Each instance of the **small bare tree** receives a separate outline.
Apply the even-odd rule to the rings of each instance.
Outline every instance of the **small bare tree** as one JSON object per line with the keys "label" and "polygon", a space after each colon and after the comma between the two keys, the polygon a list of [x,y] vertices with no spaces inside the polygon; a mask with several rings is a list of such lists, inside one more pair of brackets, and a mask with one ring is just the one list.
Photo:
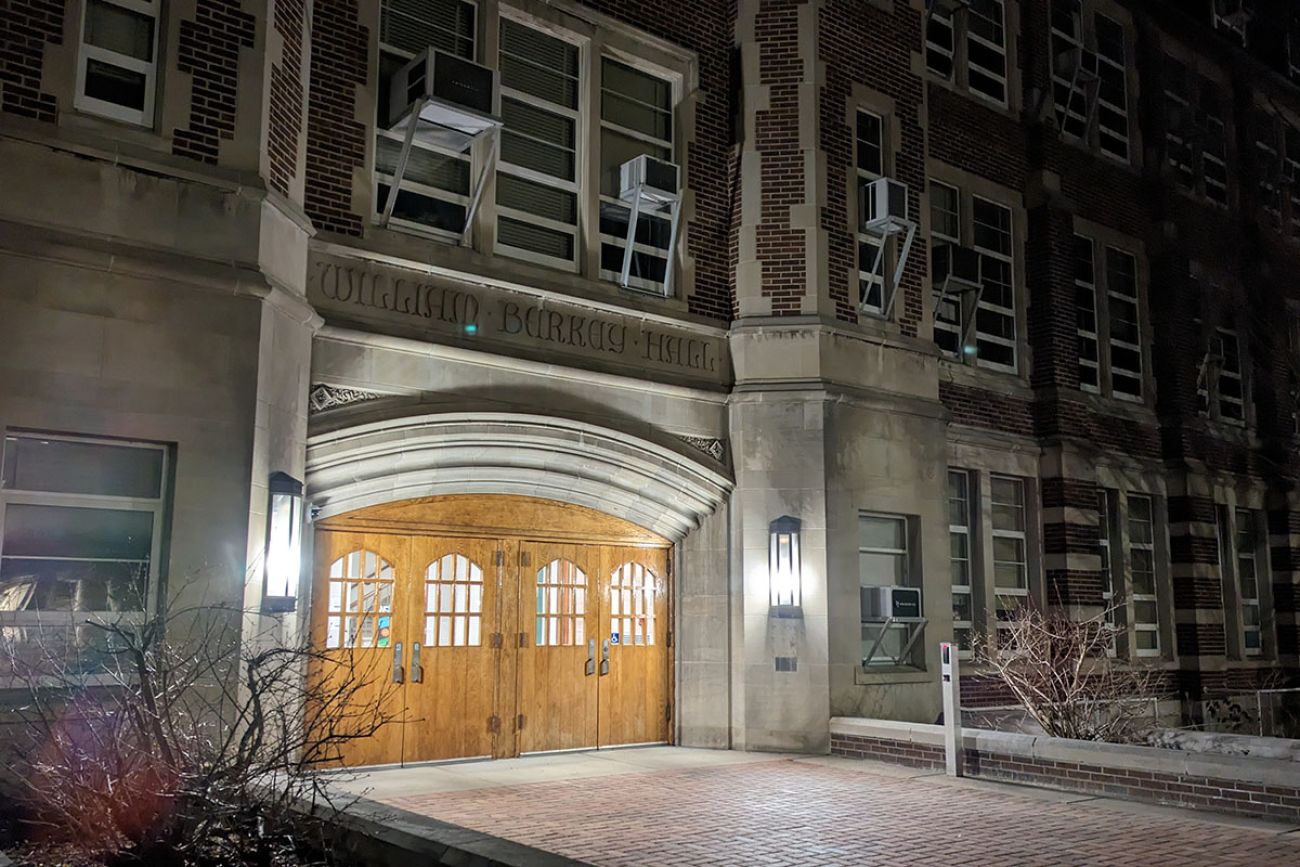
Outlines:
{"label": "small bare tree", "polygon": [[[76,623],[79,655],[54,630],[33,630],[24,641],[0,641],[0,674],[24,690],[7,735],[9,777],[4,782],[34,836],[44,847],[107,864],[254,865],[258,867],[323,862],[322,836],[330,816],[342,807],[316,770],[341,763],[347,742],[370,737],[393,720],[387,691],[394,688],[356,654],[271,641],[249,646],[240,640],[242,610],[203,606],[143,619]],[[98,660],[92,668],[84,666],[85,635],[97,638]],[[303,805],[319,811],[309,819]]]}
{"label": "small bare tree", "polygon": [[1152,701],[1157,698],[1160,672],[1152,667],[1129,664],[1110,655],[1117,635],[1110,611],[1086,620],[1074,620],[1061,610],[1044,611],[1033,605],[1019,609],[1014,619],[1002,622],[992,634],[979,636],[976,641],[976,659],[1006,685],[1022,708],[1051,737],[1124,743],[1140,741],[1156,721],[1150,711]]}

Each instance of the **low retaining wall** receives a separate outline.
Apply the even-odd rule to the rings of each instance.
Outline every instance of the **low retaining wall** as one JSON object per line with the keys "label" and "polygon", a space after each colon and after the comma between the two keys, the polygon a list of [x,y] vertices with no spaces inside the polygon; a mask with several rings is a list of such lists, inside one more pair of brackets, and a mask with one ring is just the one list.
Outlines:
{"label": "low retaining wall", "polygon": [[[1300,771],[1294,762],[1258,758],[1191,753],[1145,746],[1119,745],[963,728],[965,772],[968,776],[1165,805],[1215,810],[1245,816],[1276,819],[1300,824]],[[943,726],[838,717],[831,720],[831,754],[880,760],[919,768],[944,769]]]}

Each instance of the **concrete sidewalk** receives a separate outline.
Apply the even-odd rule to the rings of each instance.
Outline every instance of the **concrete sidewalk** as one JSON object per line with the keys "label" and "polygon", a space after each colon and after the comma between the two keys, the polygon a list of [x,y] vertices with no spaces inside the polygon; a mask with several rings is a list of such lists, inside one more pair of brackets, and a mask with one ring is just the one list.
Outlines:
{"label": "concrete sidewalk", "polygon": [[373,802],[367,809],[389,809],[414,829],[425,816],[431,829],[465,828],[481,840],[499,839],[595,865],[891,865],[895,864],[1082,865],[1136,864],[1189,865],[1251,863],[1300,864],[1300,832],[1293,826],[973,780],[954,780],[937,773],[849,759],[651,747],[374,771],[338,785]]}

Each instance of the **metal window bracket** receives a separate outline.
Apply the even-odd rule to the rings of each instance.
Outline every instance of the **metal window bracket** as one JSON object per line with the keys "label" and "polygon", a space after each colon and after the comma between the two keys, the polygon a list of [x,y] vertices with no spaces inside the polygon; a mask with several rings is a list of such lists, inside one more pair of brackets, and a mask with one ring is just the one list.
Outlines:
{"label": "metal window bracket", "polygon": [[962,317],[959,350],[969,345],[974,332],[975,320],[979,304],[982,299],[983,284],[971,286],[964,285],[956,287],[950,274],[944,281],[939,292],[939,303],[946,301],[952,296],[960,296]]}
{"label": "metal window bracket", "polygon": [[905,233],[905,239],[894,271],[893,278],[887,285],[882,285],[882,315],[886,318],[891,317],[899,285],[916,235],[917,225],[913,221],[891,220],[882,227],[875,229],[866,229],[867,233],[878,235],[881,239],[869,276],[873,278],[881,271],[886,243],[891,236]]}
{"label": "metal window bracket", "polygon": [[[499,139],[500,126],[492,126],[471,137],[463,148],[462,153],[471,151],[474,144],[484,136],[488,137],[488,150],[470,192],[470,199],[460,240],[461,246],[468,246],[471,240],[474,216],[481,201],[487,178],[495,164]],[[388,227],[408,163],[420,115],[428,103],[428,99],[421,99],[414,102],[408,112],[410,119],[406,126],[401,152],[394,170],[385,204],[379,223],[381,227]]]}
{"label": "metal window bracket", "polygon": [[[619,282],[621,287],[628,288],[630,281],[630,272],[637,227],[642,211],[642,197],[643,184],[639,184],[634,188],[635,194],[631,203],[622,265]],[[670,216],[670,236],[667,251],[667,264],[665,269],[664,292],[665,296],[671,297],[676,245],[677,245],[681,204],[679,199],[667,203]]]}
{"label": "metal window bracket", "polygon": [[[895,665],[903,665],[914,647],[921,637],[928,622],[928,617],[913,621],[908,621],[912,626],[910,638],[897,656],[888,657]],[[891,616],[882,621],[880,631],[868,652],[862,660],[862,667],[867,668],[875,657],[889,629],[895,622],[895,618]]]}

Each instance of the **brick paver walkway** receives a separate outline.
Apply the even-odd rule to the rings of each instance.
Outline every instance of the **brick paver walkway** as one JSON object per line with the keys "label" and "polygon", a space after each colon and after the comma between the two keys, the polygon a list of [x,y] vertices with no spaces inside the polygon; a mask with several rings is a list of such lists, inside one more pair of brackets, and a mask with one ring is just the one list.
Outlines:
{"label": "brick paver walkway", "polygon": [[784,759],[729,766],[656,771],[384,799],[384,803],[598,865],[701,867],[707,865],[1114,865],[1300,865],[1300,832],[1287,834],[1205,821],[1194,814],[1145,813],[1034,798],[1004,788],[946,784]]}

